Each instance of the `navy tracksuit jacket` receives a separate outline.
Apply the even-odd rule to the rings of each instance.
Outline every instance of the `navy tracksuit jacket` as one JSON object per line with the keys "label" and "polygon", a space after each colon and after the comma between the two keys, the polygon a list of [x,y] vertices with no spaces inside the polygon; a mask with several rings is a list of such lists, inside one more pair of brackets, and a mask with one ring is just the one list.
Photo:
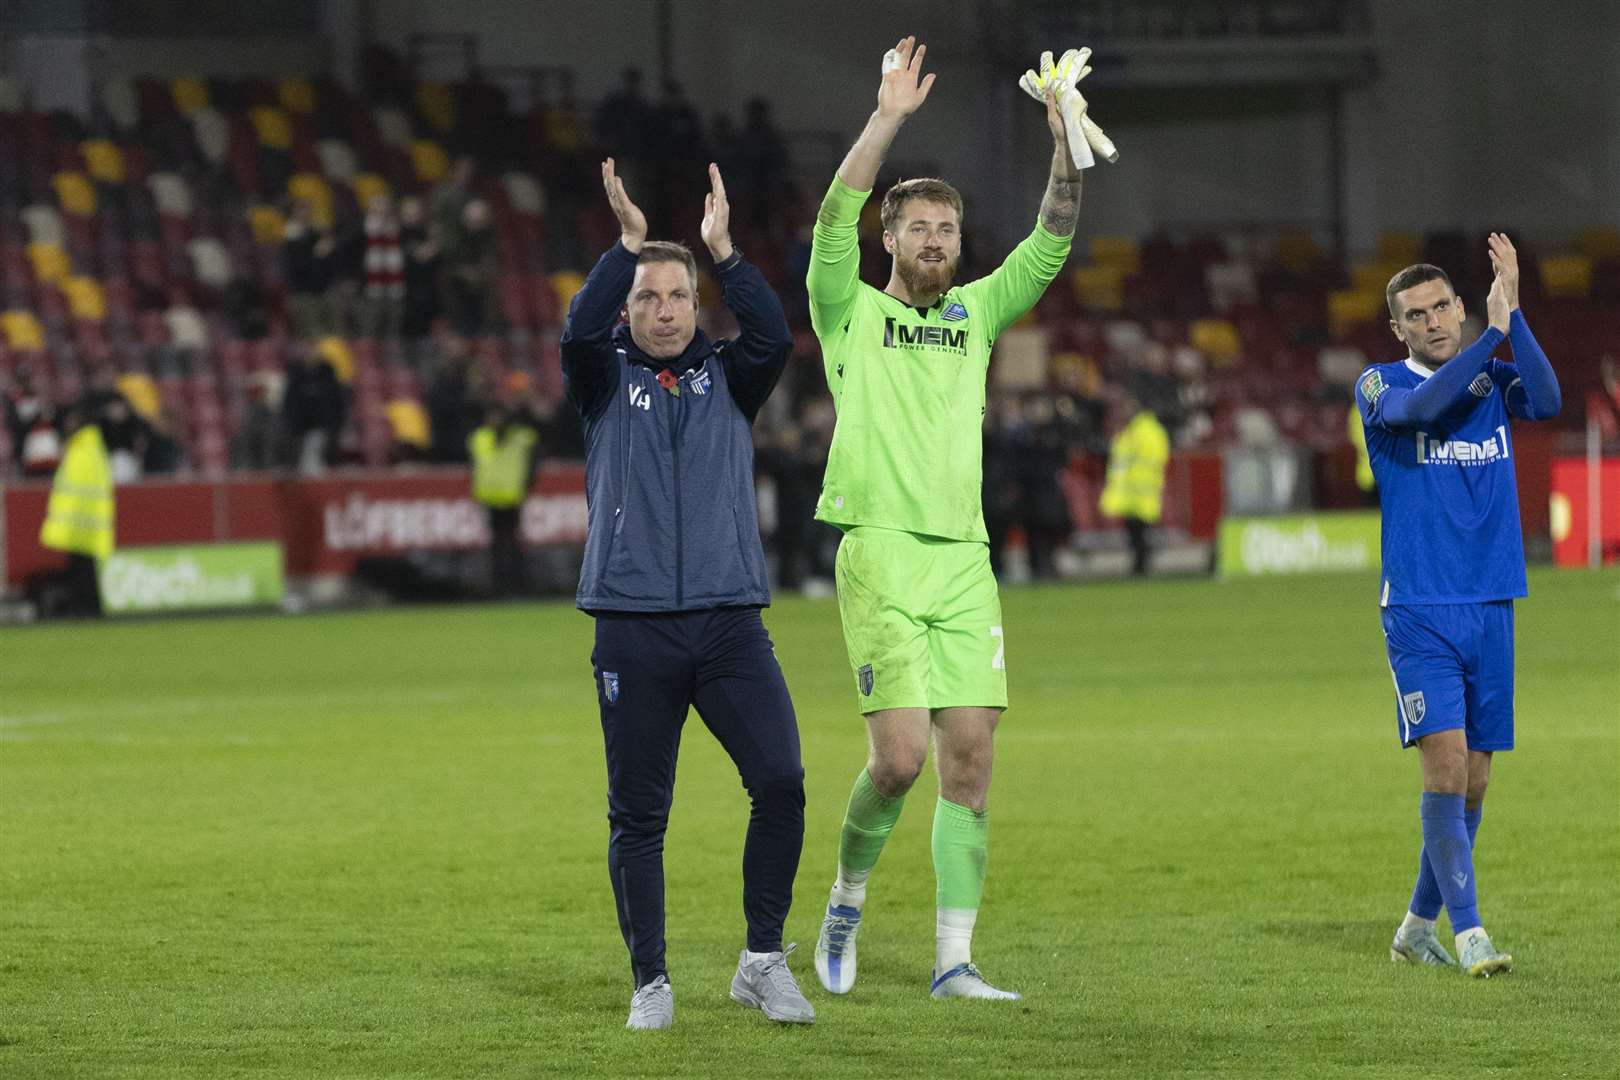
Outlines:
{"label": "navy tracksuit jacket", "polygon": [[[572,302],[561,343],[564,391],[584,420],[589,530],[576,604],[597,620],[593,661],[607,759],[610,833],[609,867],[621,926],[637,987],[665,974],[662,845],[670,807],[681,728],[692,705],[735,762],[753,804],[743,860],[748,949],[778,951],[802,844],[804,795],[796,721],[788,691],[759,612],[771,599],[754,498],[752,422],[784,369],[793,343],[781,305],[756,268],[735,253],[716,268],[723,299],[742,329],[736,340],[712,342],[699,330],[679,358],[657,361],[644,355],[618,320],[634,277],[638,257],[617,243],[603,255]],[[657,378],[668,369],[680,393],[670,393]]]}

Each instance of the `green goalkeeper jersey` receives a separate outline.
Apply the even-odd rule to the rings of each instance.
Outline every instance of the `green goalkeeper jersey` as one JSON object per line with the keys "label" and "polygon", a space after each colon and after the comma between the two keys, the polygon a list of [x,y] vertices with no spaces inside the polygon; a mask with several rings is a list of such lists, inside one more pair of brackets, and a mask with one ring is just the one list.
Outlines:
{"label": "green goalkeeper jersey", "polygon": [[1064,265],[1071,243],[1038,225],[991,275],[948,291],[925,312],[859,280],[858,218],[870,193],[854,190],[835,177],[820,209],[814,229],[812,259],[807,279],[812,325],[820,341],[837,419],[816,517],[840,527],[875,526],[948,539],[988,542],[982,509],[982,438],[989,357],[997,335],[1031,308]]}

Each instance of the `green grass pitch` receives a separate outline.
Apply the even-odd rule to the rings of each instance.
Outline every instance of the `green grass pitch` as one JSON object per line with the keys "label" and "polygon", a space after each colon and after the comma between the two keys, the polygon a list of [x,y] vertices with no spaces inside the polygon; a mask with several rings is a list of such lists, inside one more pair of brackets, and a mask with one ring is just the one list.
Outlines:
{"label": "green grass pitch", "polygon": [[785,600],[766,614],[798,707],[808,776],[808,837],[788,939],[819,1020],[811,1029],[775,1028],[725,995],[742,939],[739,862],[747,804],[733,769],[694,716],[688,726],[667,849],[669,958],[677,995],[677,1028],[665,1034],[622,1031],[631,986],[606,878],[604,767],[588,659],[591,623],[564,604],[410,609],[301,618],[243,617],[0,630],[0,1077],[1026,1077],[1613,1077],[1620,1017],[1620,574],[1538,571],[1518,612],[1518,751],[1498,758],[1478,849],[1481,911],[1518,970],[1488,982],[1390,964],[1386,951],[1417,866],[1417,759],[1396,749],[1394,710],[1370,579],[1339,576],[1225,585],[1203,580],[1010,590],[1003,595],[1013,702],[997,738],[989,883],[975,953],[993,980],[1026,992],[1020,1005],[931,1001],[933,774],[920,781],[872,880],[856,992],[835,1000],[816,986],[810,957],[831,876],[842,806],[865,749],[833,603]]}

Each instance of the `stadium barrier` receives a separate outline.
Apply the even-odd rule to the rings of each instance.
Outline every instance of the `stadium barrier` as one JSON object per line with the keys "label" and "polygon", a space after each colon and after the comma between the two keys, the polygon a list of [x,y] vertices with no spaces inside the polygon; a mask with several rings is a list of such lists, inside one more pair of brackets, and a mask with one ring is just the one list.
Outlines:
{"label": "stadium barrier", "polygon": [[[157,545],[207,545],[257,541],[281,544],[288,578],[353,575],[361,560],[395,558],[427,552],[466,553],[488,548],[486,511],[471,498],[469,473],[463,468],[337,472],[318,477],[283,478],[252,475],[208,481],[153,481],[119,486],[116,495],[116,524],[119,549]],[[584,468],[577,463],[541,467],[522,510],[522,541],[531,548],[583,546],[586,524]],[[50,488],[46,482],[6,486],[3,503],[5,584],[20,588],[32,578],[62,571],[65,557],[38,542]]]}
{"label": "stadium barrier", "polygon": [[1578,568],[1589,566],[1593,560],[1606,564],[1620,560],[1620,458],[1602,458],[1594,475],[1586,457],[1560,456],[1552,461],[1551,529],[1555,565]]}
{"label": "stadium barrier", "polygon": [[1218,575],[1224,580],[1248,577],[1331,571],[1368,571],[1376,573],[1380,559],[1380,515],[1376,512],[1347,511],[1343,512],[1255,517],[1227,517],[1221,523],[1218,538]]}

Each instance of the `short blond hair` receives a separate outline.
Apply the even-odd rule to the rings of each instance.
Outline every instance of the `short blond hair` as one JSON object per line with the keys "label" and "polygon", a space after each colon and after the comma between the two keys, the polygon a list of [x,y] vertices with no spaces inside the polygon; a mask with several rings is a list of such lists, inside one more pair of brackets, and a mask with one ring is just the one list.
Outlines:
{"label": "short blond hair", "polygon": [[897,183],[888,190],[882,201],[880,215],[883,227],[889,233],[896,234],[901,223],[905,203],[914,200],[933,201],[951,206],[956,214],[959,228],[963,217],[963,203],[960,193],[949,183],[937,178],[915,178]]}

